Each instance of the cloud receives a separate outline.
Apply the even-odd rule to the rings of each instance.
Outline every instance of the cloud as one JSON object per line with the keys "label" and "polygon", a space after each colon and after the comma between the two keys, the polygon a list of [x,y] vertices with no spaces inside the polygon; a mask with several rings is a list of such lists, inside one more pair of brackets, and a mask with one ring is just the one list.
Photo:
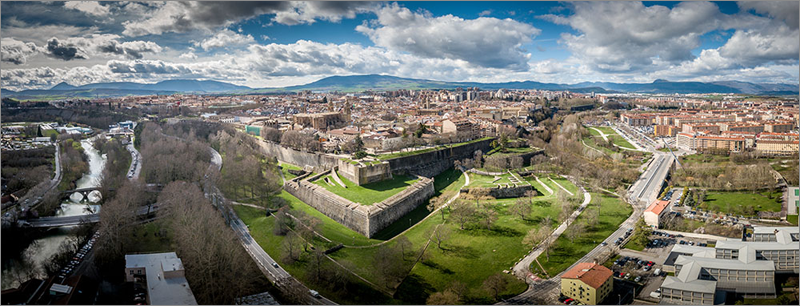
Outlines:
{"label": "cloud", "polygon": [[3,38],[0,41],[0,53],[2,62],[8,62],[17,65],[21,65],[27,63],[27,58],[38,53],[38,48],[34,43],[28,42],[27,43],[11,38]]}
{"label": "cloud", "polygon": [[655,5],[647,7],[640,2],[575,2],[574,7],[574,14],[566,17],[553,15],[545,15],[540,17],[558,24],[565,24],[579,31],[579,34],[563,33],[560,40],[573,54],[595,70],[610,72],[621,72],[643,69],[657,61],[676,63],[694,59],[691,51],[700,45],[700,36],[718,28],[722,15],[715,4],[704,2],[681,2],[671,9],[663,6]]}
{"label": "cloud", "polygon": [[44,48],[45,52],[44,51],[45,56],[66,61],[77,59],[88,59],[88,57],[84,51],[70,44],[62,43],[59,39],[54,37],[49,40]]}
{"label": "cloud", "polygon": [[193,60],[197,59],[198,57],[195,53],[191,52],[185,52],[187,53],[182,53],[179,57],[180,59],[184,59]]}
{"label": "cloud", "polygon": [[69,9],[77,10],[93,16],[108,16],[110,11],[108,7],[102,5],[98,2],[86,1],[70,1],[64,3],[64,6]]}
{"label": "cloud", "polygon": [[403,51],[424,57],[463,60],[477,66],[492,68],[504,68],[518,70],[527,70],[530,54],[521,48],[522,45],[531,41],[533,36],[538,35],[541,31],[533,26],[510,19],[482,18],[467,20],[451,15],[432,17],[429,12],[416,13],[392,3],[377,11],[377,19],[372,27],[366,23],[359,26],[355,29],[368,36],[376,45],[390,49]]}
{"label": "cloud", "polygon": [[748,11],[752,10],[759,14],[763,14],[783,21],[792,29],[798,29],[798,20],[800,17],[800,2],[796,1],[740,1],[736,2],[742,11]]}
{"label": "cloud", "polygon": [[487,16],[492,14],[493,10],[489,9],[490,10],[485,10],[479,13],[478,15],[481,17]]}
{"label": "cloud", "polygon": [[357,13],[362,13],[373,9],[375,4],[370,2],[352,1],[310,1],[304,2],[299,1],[295,2],[291,2],[291,6],[289,9],[277,12],[272,21],[287,25],[306,24],[312,24],[318,19],[333,22],[339,22],[344,18],[350,19],[355,18]]}
{"label": "cloud", "polygon": [[206,39],[194,45],[201,47],[203,50],[208,51],[209,49],[232,46],[250,44],[255,42],[254,38],[250,35],[242,35],[227,29],[226,29],[219,32],[212,37]]}
{"label": "cloud", "polygon": [[358,12],[364,12],[374,4],[367,2],[294,2],[272,1],[210,2],[200,1],[198,2],[167,2],[155,8],[137,20],[130,20],[123,22],[124,30],[122,35],[133,36],[139,36],[172,32],[178,33],[199,30],[210,31],[258,16],[269,14],[275,14],[273,21],[283,24],[291,25],[303,23],[310,24],[319,19],[338,23],[342,18],[354,18]]}
{"label": "cloud", "polygon": [[774,27],[757,30],[737,30],[733,35],[723,46],[719,48],[719,54],[724,57],[728,58],[745,67],[751,67],[774,61],[789,61],[796,62],[800,53],[800,32],[797,28],[791,29],[787,26],[783,25],[778,27]]}

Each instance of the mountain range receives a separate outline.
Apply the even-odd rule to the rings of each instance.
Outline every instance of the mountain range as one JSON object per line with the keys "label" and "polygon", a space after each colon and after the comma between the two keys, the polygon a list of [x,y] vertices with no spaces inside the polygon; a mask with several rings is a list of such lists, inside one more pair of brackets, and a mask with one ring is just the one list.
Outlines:
{"label": "mountain range", "polygon": [[597,93],[620,92],[631,92],[661,94],[716,93],[732,93],[766,95],[798,95],[798,85],[784,84],[754,83],[735,81],[705,82],[674,82],[663,80],[657,80],[651,83],[584,82],[573,84],[544,83],[532,81],[493,83],[469,82],[451,82],[405,78],[383,75],[354,75],[352,76],[330,76],[308,84],[278,88],[252,88],[216,81],[180,80],[167,80],[152,84],[126,82],[98,83],[76,86],[65,83],[61,83],[48,90],[24,90],[18,92],[2,89],[2,96],[23,99],[49,99],[107,97],[135,95],[164,95],[178,93],[219,94],[280,93],[296,92],[306,90],[328,92],[332,91],[347,92],[359,92],[369,90],[379,91],[405,89],[449,89],[475,87],[485,90],[512,89],[567,90],[575,92],[593,92]]}

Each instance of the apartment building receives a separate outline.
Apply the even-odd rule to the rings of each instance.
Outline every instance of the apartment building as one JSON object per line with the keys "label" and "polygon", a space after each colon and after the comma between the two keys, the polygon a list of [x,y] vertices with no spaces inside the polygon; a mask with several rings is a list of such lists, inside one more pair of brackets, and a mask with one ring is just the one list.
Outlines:
{"label": "apartment building", "polygon": [[715,150],[730,152],[741,152],[745,147],[745,138],[741,137],[732,137],[712,136],[701,133],[685,133],[681,132],[676,135],[676,143],[679,148],[686,150],[708,151]]}
{"label": "apartment building", "polygon": [[180,258],[178,258],[175,252],[169,252],[167,253],[137,254],[131,254],[125,255],[125,269],[126,281],[133,282],[143,283],[147,290],[146,300],[148,305],[198,305],[185,277],[183,264]]}
{"label": "apartment building", "polygon": [[649,205],[643,214],[643,217],[647,225],[656,228],[660,228],[660,225],[664,223],[666,218],[668,215],[668,209],[670,201],[655,200],[650,206]]}
{"label": "apartment building", "polygon": [[613,272],[604,266],[593,263],[578,263],[577,265],[563,274],[561,278],[561,293],[565,296],[572,298],[586,305],[599,305],[613,290]]}

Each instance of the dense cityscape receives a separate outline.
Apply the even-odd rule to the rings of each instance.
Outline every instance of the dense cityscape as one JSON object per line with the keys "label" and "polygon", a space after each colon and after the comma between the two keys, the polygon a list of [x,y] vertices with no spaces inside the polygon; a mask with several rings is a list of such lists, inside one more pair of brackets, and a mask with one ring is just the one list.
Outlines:
{"label": "dense cityscape", "polygon": [[[98,2],[2,3],[2,298],[3,304],[156,305],[402,304],[625,305],[794,305],[798,304],[800,176],[800,109],[796,71],[770,79],[743,73],[789,65],[797,70],[800,39],[796,16],[786,17],[780,10],[800,12],[797,2],[733,3],[463,3],[476,16],[430,3],[231,3],[231,10],[214,2],[134,3]],[[530,38],[568,25],[589,38],[598,33],[582,28],[583,13],[602,11],[604,5],[658,16],[712,9],[718,20],[750,20],[749,31],[737,24],[731,41],[693,56],[696,62],[712,50],[727,57],[725,49],[741,33],[790,38],[792,55],[760,63],[739,59],[740,68],[719,68],[723,78],[624,79],[605,63],[595,63],[611,82],[585,79],[585,70],[543,83],[500,76],[521,71],[503,60],[520,60],[532,67]],[[279,31],[267,32],[276,42],[258,45],[249,26],[356,30],[374,42],[370,52],[394,51],[385,36],[396,16],[436,25],[444,39],[458,37],[441,24],[464,22],[464,31],[473,31],[476,23],[496,24],[524,34],[519,45],[477,58],[459,52],[455,43],[441,55],[409,48],[389,66],[414,67],[407,56],[423,56],[440,70],[451,69],[431,60],[462,61],[492,76],[454,78],[438,73],[422,76],[396,71],[344,70],[317,63],[322,72],[308,72],[301,54],[329,55],[301,48],[271,59],[277,70],[245,81],[215,68],[179,67],[166,58],[182,52],[166,42],[202,32],[212,38],[191,41],[186,61],[227,58],[253,69],[264,69],[230,47],[238,44],[221,36],[249,36],[248,53],[264,46],[263,57],[281,53]],[[107,33],[26,41],[20,29],[62,26],[80,12],[78,20],[91,16]],[[63,12],[62,22],[43,18],[34,8]],[[433,43],[406,31],[403,45]],[[583,41],[563,32],[559,43],[569,47]],[[117,53],[92,44],[104,34]],[[88,67],[70,65],[106,57],[109,62]],[[783,27],[788,33],[753,26],[759,22]],[[176,11],[194,30],[172,23]],[[668,56],[654,51],[651,68]],[[113,73],[97,79],[94,75],[114,64]],[[732,35],[723,27],[704,34]],[[157,61],[170,72],[146,66]],[[136,62],[124,71],[122,58]],[[124,41],[123,36],[149,40]]]}

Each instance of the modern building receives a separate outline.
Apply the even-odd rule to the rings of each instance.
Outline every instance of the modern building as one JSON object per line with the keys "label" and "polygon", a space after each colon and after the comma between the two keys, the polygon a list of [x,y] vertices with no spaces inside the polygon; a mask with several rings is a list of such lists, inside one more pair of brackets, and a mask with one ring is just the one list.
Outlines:
{"label": "modern building", "polygon": [[320,131],[338,127],[343,125],[347,120],[343,114],[338,112],[326,112],[324,113],[313,113],[295,114],[293,117],[294,123],[307,127],[311,127]]}
{"label": "modern building", "polygon": [[596,305],[601,303],[613,290],[613,272],[604,266],[593,263],[578,263],[575,267],[564,273],[561,278],[561,291],[562,295],[572,298],[586,305]]}
{"label": "modern building", "polygon": [[130,254],[125,256],[126,264],[125,269],[126,281],[143,283],[147,289],[147,295],[146,300],[148,305],[198,305],[185,277],[183,264],[180,258],[179,259],[174,251],[168,253],[138,254]]}
{"label": "modern building", "polygon": [[647,225],[655,228],[659,228],[664,223],[665,219],[668,215],[668,209],[670,201],[656,200],[643,212],[643,217]]}
{"label": "modern building", "polygon": [[718,240],[714,248],[679,245],[675,245],[664,264],[664,271],[674,271],[676,276],[667,276],[661,286],[661,303],[670,304],[720,304],[725,302],[725,298],[730,295],[747,298],[772,298],[776,297],[775,275],[781,273],[798,273],[798,249],[800,245],[798,241],[798,228],[784,227],[755,227],[750,242],[738,239]]}

